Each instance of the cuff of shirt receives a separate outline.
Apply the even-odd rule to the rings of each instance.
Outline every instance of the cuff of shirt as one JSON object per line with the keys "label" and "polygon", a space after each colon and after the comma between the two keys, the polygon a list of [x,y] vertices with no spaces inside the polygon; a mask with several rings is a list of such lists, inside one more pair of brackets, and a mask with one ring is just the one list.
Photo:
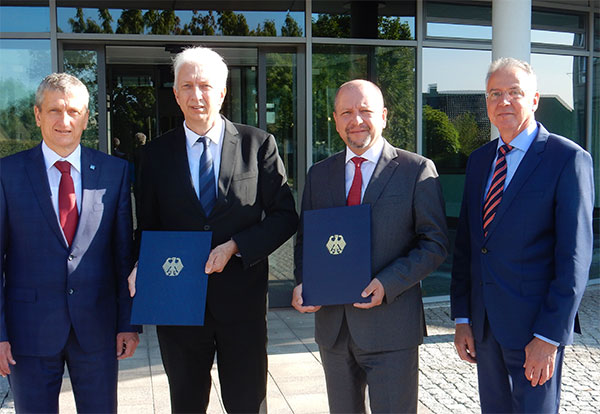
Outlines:
{"label": "cuff of shirt", "polygon": [[556,342],[545,337],[536,333],[534,333],[534,336],[544,341],[557,347],[560,346],[560,343]]}
{"label": "cuff of shirt", "polygon": [[469,324],[470,322],[469,318],[455,318],[455,324]]}

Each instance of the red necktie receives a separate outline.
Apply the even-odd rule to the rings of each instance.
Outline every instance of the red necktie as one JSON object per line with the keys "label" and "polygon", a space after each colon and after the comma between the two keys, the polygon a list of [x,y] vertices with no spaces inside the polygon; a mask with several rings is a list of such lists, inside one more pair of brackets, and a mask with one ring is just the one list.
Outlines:
{"label": "red necktie", "polygon": [[361,164],[367,160],[361,157],[354,157],[350,160],[355,164],[355,171],[353,180],[348,194],[347,201],[347,206],[352,206],[361,204],[362,175],[361,170]]}
{"label": "red necktie", "polygon": [[61,177],[59,187],[59,215],[60,223],[69,246],[71,246],[77,226],[78,220],[78,215],[76,199],[73,179],[70,174],[71,164],[67,161],[58,161],[54,164],[61,173]]}
{"label": "red necktie", "polygon": [[485,199],[483,210],[483,225],[484,237],[487,237],[488,229],[494,218],[503,195],[503,190],[507,172],[506,158],[506,154],[511,151],[513,147],[507,144],[503,144],[498,150],[498,155],[491,184]]}

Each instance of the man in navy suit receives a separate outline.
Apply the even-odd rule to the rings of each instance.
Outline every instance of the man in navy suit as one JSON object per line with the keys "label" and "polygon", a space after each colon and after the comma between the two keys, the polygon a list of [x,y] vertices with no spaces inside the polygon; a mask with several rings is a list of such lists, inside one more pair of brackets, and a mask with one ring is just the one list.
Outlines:
{"label": "man in navy suit", "polygon": [[483,413],[558,413],[560,400],[561,371],[565,345],[572,343],[574,330],[579,332],[577,312],[589,275],[593,244],[592,219],[594,193],[591,156],[569,139],[548,132],[533,116],[539,101],[535,75],[528,63],[509,58],[503,58],[492,62],[487,77],[486,100],[489,119],[499,129],[500,137],[472,153],[467,164],[464,194],[456,239],[451,288],[451,316],[456,322],[455,345],[461,359],[477,364],[481,406]]}
{"label": "man in navy suit", "polygon": [[0,374],[9,378],[17,412],[58,412],[58,400],[65,362],[68,368],[78,413],[117,412],[117,360],[132,356],[139,341],[138,335],[129,323],[131,303],[127,287],[127,276],[132,268],[132,224],[127,162],[80,145],[81,134],[87,125],[89,95],[85,85],[75,77],[62,73],[48,75],[37,89],[34,112],[43,140],[40,145],[0,160],[0,364]]}

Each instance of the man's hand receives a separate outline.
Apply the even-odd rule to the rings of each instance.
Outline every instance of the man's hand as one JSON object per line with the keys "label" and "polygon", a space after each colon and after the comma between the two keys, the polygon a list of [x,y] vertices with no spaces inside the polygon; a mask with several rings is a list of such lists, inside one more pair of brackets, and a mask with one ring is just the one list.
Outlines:
{"label": "man's hand", "polygon": [[139,336],[137,332],[122,332],[117,334],[116,341],[116,350],[117,359],[120,360],[133,356],[134,353],[139,343]]}
{"label": "man's hand", "polygon": [[137,267],[137,263],[136,265],[133,269],[128,277],[128,286],[130,294],[130,297],[134,297],[136,292],[136,285]]}
{"label": "man's hand", "polygon": [[2,341],[0,344],[0,376],[5,377],[11,373],[10,369],[10,365],[15,365],[16,361],[13,358],[11,350],[11,344],[7,341]]}
{"label": "man's hand", "polygon": [[368,309],[373,307],[378,306],[382,303],[385,296],[385,291],[383,286],[380,281],[375,277],[364,290],[361,294],[362,298],[366,298],[372,294],[371,302],[367,303],[354,303],[353,306],[363,309]]}
{"label": "man's hand", "polygon": [[291,304],[296,310],[302,313],[312,313],[318,311],[322,306],[303,306],[302,289],[302,284],[298,284],[293,290],[293,295]]}
{"label": "man's hand", "polygon": [[554,372],[556,354],[557,352],[557,347],[541,339],[534,337],[527,345],[525,348],[525,352],[524,375],[531,382],[532,388],[538,385],[542,385],[552,377]]}
{"label": "man's hand", "polygon": [[471,326],[467,323],[460,323],[455,325],[455,334],[454,343],[458,354],[461,359],[468,362],[472,363],[476,363],[476,355],[475,344]]}
{"label": "man's hand", "polygon": [[237,244],[233,240],[229,240],[229,241],[217,246],[210,252],[205,268],[205,273],[210,274],[215,272],[218,273],[222,272],[225,267],[230,259],[233,255],[238,253],[239,251]]}

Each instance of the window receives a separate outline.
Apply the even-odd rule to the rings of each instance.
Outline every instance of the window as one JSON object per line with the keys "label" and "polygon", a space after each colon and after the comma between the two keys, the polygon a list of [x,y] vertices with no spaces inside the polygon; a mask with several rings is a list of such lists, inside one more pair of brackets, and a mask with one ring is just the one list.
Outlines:
{"label": "window", "polygon": [[0,10],[0,32],[50,32],[50,22],[48,1],[3,1]]}

